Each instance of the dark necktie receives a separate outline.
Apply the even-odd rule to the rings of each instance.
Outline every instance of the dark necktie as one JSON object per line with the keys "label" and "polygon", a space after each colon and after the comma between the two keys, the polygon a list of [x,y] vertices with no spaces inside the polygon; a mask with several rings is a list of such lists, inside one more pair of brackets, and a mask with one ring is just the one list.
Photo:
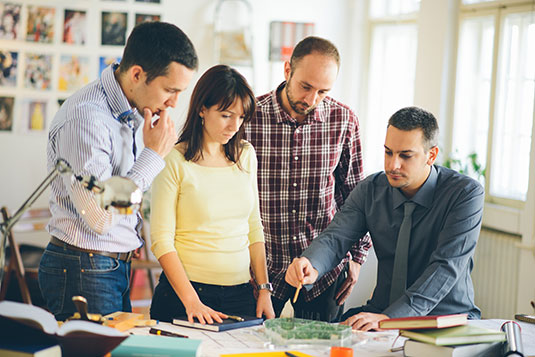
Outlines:
{"label": "dark necktie", "polygon": [[406,289],[407,280],[409,247],[412,222],[412,214],[416,206],[415,203],[407,201],[404,205],[404,217],[399,230],[395,254],[390,295],[390,305],[396,300],[403,295]]}

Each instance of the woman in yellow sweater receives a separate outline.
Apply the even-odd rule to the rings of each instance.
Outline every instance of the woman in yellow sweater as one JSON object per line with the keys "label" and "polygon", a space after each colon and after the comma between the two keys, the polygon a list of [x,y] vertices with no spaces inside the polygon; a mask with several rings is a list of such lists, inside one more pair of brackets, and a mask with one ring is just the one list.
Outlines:
{"label": "woman in yellow sweater", "polygon": [[[194,88],[184,129],[175,148],[166,158],[166,166],[152,184],[151,223],[152,251],[158,259],[164,271],[155,290],[150,310],[151,318],[169,322],[176,316],[187,316],[190,321],[196,319],[202,323],[220,322],[227,314],[274,317],[267,274],[263,230],[259,210],[259,201],[257,183],[257,161],[253,147],[243,139],[244,123],[250,121],[255,109],[255,97],[244,77],[228,66],[218,65],[205,72]],[[256,300],[250,280],[250,268],[259,287]]]}

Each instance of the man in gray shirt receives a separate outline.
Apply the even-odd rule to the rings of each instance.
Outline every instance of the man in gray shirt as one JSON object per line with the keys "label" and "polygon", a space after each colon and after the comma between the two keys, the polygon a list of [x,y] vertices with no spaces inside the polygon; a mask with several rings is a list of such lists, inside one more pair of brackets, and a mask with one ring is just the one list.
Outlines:
{"label": "man in gray shirt", "polygon": [[434,164],[439,151],[437,146],[438,126],[436,119],[432,114],[415,106],[399,110],[389,120],[385,144],[385,171],[371,175],[357,185],[331,223],[299,258],[294,259],[286,274],[285,280],[293,286],[304,285],[308,289],[321,276],[339,262],[353,244],[369,231],[378,260],[377,284],[372,297],[366,305],[348,310],[341,319],[355,329],[366,330],[377,329],[379,321],[388,318],[465,313],[472,319],[480,317],[480,311],[474,303],[474,292],[470,274],[473,267],[473,256],[481,226],[484,198],[484,190],[478,182],[454,171]]}

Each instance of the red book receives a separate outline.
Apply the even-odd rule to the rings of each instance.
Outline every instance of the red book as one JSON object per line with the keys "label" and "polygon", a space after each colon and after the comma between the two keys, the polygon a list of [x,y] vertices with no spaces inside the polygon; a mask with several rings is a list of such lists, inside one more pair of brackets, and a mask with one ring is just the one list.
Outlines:
{"label": "red book", "polygon": [[396,318],[379,321],[379,328],[386,329],[419,329],[438,328],[442,328],[463,325],[467,324],[467,314],[455,314],[453,315],[420,316],[412,317]]}

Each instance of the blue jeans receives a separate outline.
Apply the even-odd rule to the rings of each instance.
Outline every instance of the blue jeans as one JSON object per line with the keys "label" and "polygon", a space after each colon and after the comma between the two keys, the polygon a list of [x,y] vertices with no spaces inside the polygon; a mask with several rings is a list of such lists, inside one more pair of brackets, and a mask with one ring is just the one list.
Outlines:
{"label": "blue jeans", "polygon": [[131,305],[129,296],[130,270],[130,263],[109,257],[77,251],[64,247],[63,248],[49,243],[40,261],[39,272],[39,285],[48,309],[54,314],[57,320],[64,320],[77,311],[72,301],[72,296],[81,295],[87,299],[89,312],[105,315],[117,311],[131,312]]}
{"label": "blue jeans", "polygon": [[[202,303],[217,311],[232,315],[247,316],[256,316],[256,301],[254,297],[252,284],[248,283],[230,286],[226,286],[206,284],[195,282],[191,282]],[[164,273],[162,273],[158,284],[155,289],[150,309],[150,315],[152,319],[168,322],[172,322],[173,318],[181,316],[186,316],[186,309],[170,284]]]}

